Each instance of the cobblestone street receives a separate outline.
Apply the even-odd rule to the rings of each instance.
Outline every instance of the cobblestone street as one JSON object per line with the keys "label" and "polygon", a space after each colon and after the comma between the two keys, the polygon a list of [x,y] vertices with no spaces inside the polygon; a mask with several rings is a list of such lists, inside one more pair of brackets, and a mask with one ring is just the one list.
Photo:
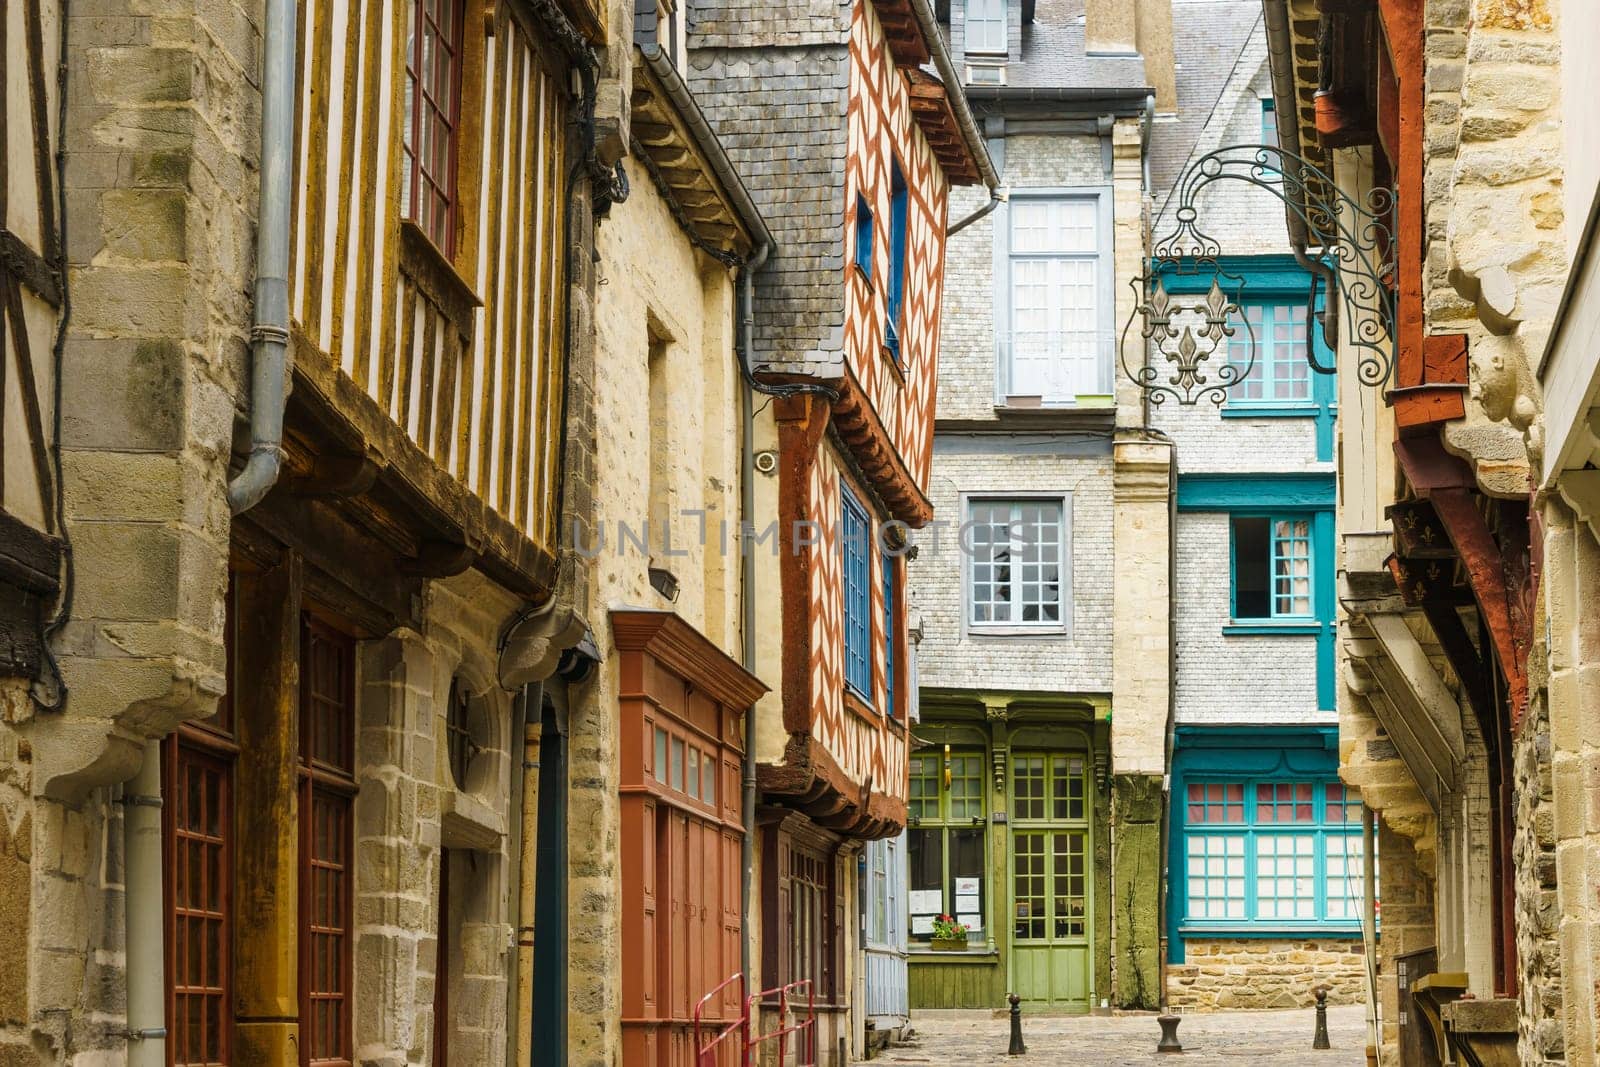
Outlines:
{"label": "cobblestone street", "polygon": [[1363,1009],[1357,1005],[1329,1008],[1330,1051],[1311,1050],[1315,1014],[1310,1010],[1209,1013],[1186,1016],[1178,1031],[1186,1052],[1179,1057],[1154,1053],[1160,1029],[1152,1016],[1078,1017],[1024,1017],[1024,1033],[1029,1052],[1025,1057],[1008,1057],[1009,1019],[975,1011],[920,1011],[914,1018],[915,1035],[909,1044],[884,1051],[873,1063],[932,1064],[1038,1064],[1105,1067],[1163,1062],[1186,1067],[1245,1064],[1255,1067],[1355,1067],[1363,1062],[1364,1028]]}

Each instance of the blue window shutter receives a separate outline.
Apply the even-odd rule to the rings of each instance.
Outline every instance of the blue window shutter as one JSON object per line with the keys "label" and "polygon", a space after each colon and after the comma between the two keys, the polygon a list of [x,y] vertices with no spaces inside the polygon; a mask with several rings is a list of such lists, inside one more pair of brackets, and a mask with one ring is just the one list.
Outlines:
{"label": "blue window shutter", "polygon": [[858,195],[856,209],[856,224],[854,262],[870,281],[872,277],[873,239],[874,224],[872,211],[864,197]]}
{"label": "blue window shutter", "polygon": [[907,229],[908,191],[897,159],[892,162],[891,183],[891,255],[888,300],[888,317],[885,337],[893,358],[898,364],[900,357],[900,315],[905,281]]}
{"label": "blue window shutter", "polygon": [[896,567],[894,558],[886,550],[881,556],[886,644],[886,714],[892,717],[896,714],[895,690],[896,664],[897,610],[895,596]]}
{"label": "blue window shutter", "polygon": [[864,699],[871,701],[872,675],[870,648],[869,524],[865,510],[848,487],[841,484],[842,515],[841,528],[845,656],[845,679],[848,686]]}

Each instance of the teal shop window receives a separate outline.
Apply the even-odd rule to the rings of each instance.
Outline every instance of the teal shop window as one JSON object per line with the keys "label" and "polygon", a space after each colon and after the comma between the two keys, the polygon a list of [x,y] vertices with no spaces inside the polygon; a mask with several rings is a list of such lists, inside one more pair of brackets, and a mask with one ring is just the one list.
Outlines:
{"label": "teal shop window", "polygon": [[892,358],[899,365],[900,359],[901,312],[904,291],[907,247],[908,190],[898,160],[892,160],[891,182],[891,221],[888,305],[885,338]]}
{"label": "teal shop window", "polygon": [[931,937],[933,918],[947,913],[968,926],[969,941],[983,941],[987,901],[985,757],[980,751],[949,751],[913,757],[910,761],[910,826],[907,831],[908,873],[908,909],[911,921],[910,940],[927,942]]}
{"label": "teal shop window", "polygon": [[1183,914],[1185,924],[1238,928],[1349,924],[1359,921],[1362,896],[1361,802],[1338,782],[1308,781],[1189,782],[1184,785]]}
{"label": "teal shop window", "polygon": [[868,548],[870,528],[866,512],[849,488],[841,484],[841,517],[840,536],[842,553],[845,662],[846,685],[864,700],[872,701],[872,672],[870,641],[870,570]]}
{"label": "teal shop window", "polygon": [[854,262],[870,282],[872,278],[872,270],[874,227],[873,213],[865,198],[858,195],[856,205],[856,220]]}
{"label": "teal shop window", "polygon": [[1272,98],[1263,98],[1261,102],[1261,135],[1263,144],[1273,146],[1279,146],[1279,140],[1275,102]]}
{"label": "teal shop window", "polygon": [[1234,516],[1232,520],[1233,570],[1233,617],[1238,620],[1255,619],[1313,619],[1312,580],[1312,522],[1310,517]]}
{"label": "teal shop window", "polygon": [[1249,365],[1252,334],[1255,346],[1255,366],[1229,391],[1228,404],[1314,405],[1311,371],[1307,358],[1308,327],[1306,302],[1246,302],[1242,310],[1251,330],[1237,329],[1229,344],[1229,361],[1242,370]]}

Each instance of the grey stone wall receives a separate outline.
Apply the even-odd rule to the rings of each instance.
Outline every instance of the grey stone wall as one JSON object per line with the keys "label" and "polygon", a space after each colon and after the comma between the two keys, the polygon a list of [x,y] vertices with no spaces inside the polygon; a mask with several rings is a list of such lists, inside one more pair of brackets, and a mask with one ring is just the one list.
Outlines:
{"label": "grey stone wall", "polygon": [[757,276],[756,363],[778,371],[836,376],[842,372],[845,305],[844,191],[850,61],[847,46],[851,5],[823,0],[795,0],[754,6],[734,0],[694,0],[689,6],[689,64],[684,76],[774,235],[776,252]]}

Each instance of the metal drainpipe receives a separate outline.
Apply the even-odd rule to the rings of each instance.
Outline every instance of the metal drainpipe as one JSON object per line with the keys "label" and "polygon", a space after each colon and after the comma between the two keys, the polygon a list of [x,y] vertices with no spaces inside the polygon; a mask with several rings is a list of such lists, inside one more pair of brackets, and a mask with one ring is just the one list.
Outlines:
{"label": "metal drainpipe", "polygon": [[1376,940],[1376,875],[1375,858],[1376,838],[1375,813],[1364,805],[1362,827],[1363,849],[1363,895],[1362,932],[1366,968],[1368,1001],[1366,1016],[1368,1045],[1372,1050],[1372,1062],[1382,1065],[1381,1035],[1379,1029],[1378,1006]]}
{"label": "metal drainpipe", "polygon": [[128,1067],[164,1067],[166,1056],[164,945],[164,907],[162,877],[161,772],[160,740],[146,741],[143,761],[137,774],[123,787],[123,809],[125,862],[125,895]]}
{"label": "metal drainpipe", "polygon": [[244,469],[226,487],[230,511],[236,515],[256,505],[275,484],[281,466],[283,421],[287,393],[285,375],[289,325],[287,290],[291,194],[291,151],[293,135],[296,6],[294,0],[267,0],[263,65],[261,160],[259,180],[259,219],[257,241],[250,406],[251,450]]}

